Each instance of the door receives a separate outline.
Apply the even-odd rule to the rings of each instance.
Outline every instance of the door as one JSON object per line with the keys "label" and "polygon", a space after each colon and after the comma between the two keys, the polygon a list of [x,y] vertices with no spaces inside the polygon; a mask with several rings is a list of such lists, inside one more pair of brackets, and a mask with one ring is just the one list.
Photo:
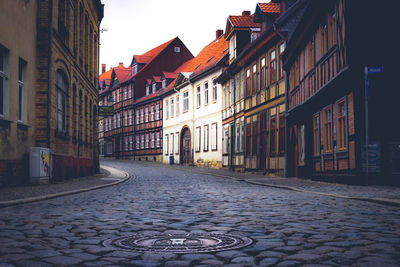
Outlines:
{"label": "door", "polygon": [[191,139],[190,132],[188,128],[185,128],[182,133],[181,136],[181,163],[184,164],[190,164],[191,162]]}
{"label": "door", "polygon": [[260,162],[259,167],[260,165],[260,170],[266,170],[266,154],[267,149],[266,145],[267,141],[267,122],[266,111],[265,111],[260,114],[260,156],[259,158]]}

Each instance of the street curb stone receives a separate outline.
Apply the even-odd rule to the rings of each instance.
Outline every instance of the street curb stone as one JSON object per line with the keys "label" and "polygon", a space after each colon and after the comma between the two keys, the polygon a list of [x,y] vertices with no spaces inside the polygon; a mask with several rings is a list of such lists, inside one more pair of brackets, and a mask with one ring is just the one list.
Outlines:
{"label": "street curb stone", "polygon": [[33,202],[50,199],[68,195],[70,195],[90,191],[116,185],[125,182],[132,177],[128,173],[118,169],[107,166],[100,166],[107,171],[107,175],[98,179],[112,177],[113,173],[115,176],[116,174],[121,176],[120,179],[114,182],[90,187],[73,190],[39,196],[19,199],[7,201],[0,201],[0,208],[5,207],[12,206],[20,204]]}

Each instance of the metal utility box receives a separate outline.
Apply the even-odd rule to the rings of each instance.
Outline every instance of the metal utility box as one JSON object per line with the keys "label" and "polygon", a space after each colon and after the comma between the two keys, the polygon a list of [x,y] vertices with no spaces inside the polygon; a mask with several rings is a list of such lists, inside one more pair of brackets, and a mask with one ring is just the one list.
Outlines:
{"label": "metal utility box", "polygon": [[30,151],[29,162],[30,183],[34,184],[38,184],[49,183],[50,176],[51,156],[51,150],[48,148],[35,147],[31,147]]}

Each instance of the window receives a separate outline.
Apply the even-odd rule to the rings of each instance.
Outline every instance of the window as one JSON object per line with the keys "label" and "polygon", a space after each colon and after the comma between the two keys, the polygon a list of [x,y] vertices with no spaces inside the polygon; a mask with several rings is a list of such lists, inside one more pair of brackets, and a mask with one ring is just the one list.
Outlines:
{"label": "window", "polygon": [[143,149],[145,145],[145,140],[144,142],[145,138],[145,137],[142,133],[141,138],[141,149]]}
{"label": "window", "polygon": [[213,123],[211,127],[211,150],[217,150],[217,123]]}
{"label": "window", "polygon": [[246,72],[246,97],[250,96],[251,78],[250,73],[251,72],[249,68]]}
{"label": "window", "polygon": [[246,155],[250,156],[251,154],[251,125],[246,123],[246,148],[245,146],[246,151]]}
{"label": "window", "polygon": [[[20,58],[19,60],[18,73],[18,119],[19,121],[23,121],[25,116],[26,110],[25,97],[26,88],[25,90],[26,70],[26,62]],[[67,89],[65,89],[65,90],[64,97],[65,99]],[[63,114],[65,120],[64,124],[66,123],[66,119],[65,116],[67,115]],[[64,104],[64,113],[66,112],[65,105],[65,101]],[[59,129],[60,131],[64,131],[67,129],[63,128],[65,129]],[[65,88],[69,86],[65,85],[66,86]]]}
{"label": "window", "polygon": [[279,79],[282,79],[283,77],[283,67],[282,56],[285,49],[285,43],[283,43],[279,45]]}
{"label": "window", "polygon": [[333,152],[332,151],[332,137],[331,133],[332,129],[331,110],[330,108],[326,108],[323,113],[324,115],[323,120],[324,118],[324,149],[325,153]]}
{"label": "window", "polygon": [[321,30],[320,28],[321,34],[321,58],[327,51],[327,44],[328,46],[327,39],[327,26],[328,25],[325,24],[321,25]]}
{"label": "window", "polygon": [[156,105],[156,120],[159,120],[160,118],[160,105],[158,102]]}
{"label": "window", "polygon": [[240,95],[241,97],[239,98],[243,98],[245,95],[245,75],[244,70],[241,74],[241,91]]}
{"label": "window", "polygon": [[252,155],[256,156],[257,154],[257,132],[258,134],[257,127],[257,121],[253,121],[252,124]]}
{"label": "window", "polygon": [[209,147],[209,125],[204,125],[203,128],[204,136],[203,145],[203,149],[204,151],[208,151]]}
{"label": "window", "polygon": [[263,89],[266,87],[266,71],[265,58],[262,58],[260,61],[260,70],[261,68],[260,75],[260,88]]}
{"label": "window", "polygon": [[[66,132],[67,128],[66,123],[66,105],[67,101],[66,100],[68,85],[67,79],[66,79],[64,74],[62,71],[58,70],[56,74],[56,125],[58,131],[62,132]],[[19,110],[20,112],[20,107]]]}
{"label": "window", "polygon": [[200,86],[197,86],[196,92],[196,96],[197,102],[196,101],[197,105],[197,107],[198,109],[201,105],[201,91]]}
{"label": "window", "polygon": [[155,93],[156,91],[156,83],[153,83],[152,86],[152,93]]}
{"label": "window", "polygon": [[155,146],[155,134],[153,131],[151,134],[151,148],[154,148]]}
{"label": "window", "polygon": [[128,88],[126,87],[123,88],[124,94],[124,100],[128,99],[127,98],[128,92]]}
{"label": "window", "polygon": [[113,120],[113,128],[114,130],[117,126],[116,125],[117,121],[116,117],[117,119],[117,115],[115,114],[114,113]]}
{"label": "window", "polygon": [[209,101],[208,87],[208,83],[207,81],[204,85],[204,105],[208,105]]}
{"label": "window", "polygon": [[305,165],[305,128],[304,124],[298,127],[298,165]]}
{"label": "window", "polygon": [[230,97],[231,99],[231,105],[233,105],[235,101],[235,81],[234,77],[231,81]]}
{"label": "window", "polygon": [[132,69],[132,73],[133,75],[136,74],[137,70],[137,65],[135,64]]}
{"label": "window", "polygon": [[240,75],[239,73],[236,77],[236,100],[237,102],[240,98],[241,88]]}
{"label": "window", "polygon": [[144,110],[142,107],[140,110],[140,122],[143,123],[144,121]]}
{"label": "window", "polygon": [[128,99],[132,98],[132,91],[130,86],[127,86],[128,94]]}
{"label": "window", "polygon": [[311,70],[314,66],[315,62],[315,36],[313,35],[309,45],[309,66]]}
{"label": "window", "polygon": [[174,47],[174,52],[179,53],[180,51],[180,47]]}
{"label": "window", "polygon": [[166,79],[162,80],[162,88],[165,89],[166,87],[166,80],[164,80]]}
{"label": "window", "polygon": [[333,47],[334,44],[336,44],[336,16],[335,12],[331,12],[329,15],[329,30],[328,28],[329,36],[329,48]]}
{"label": "window", "polygon": [[200,152],[201,138],[201,127],[196,127],[196,131],[195,144],[195,150],[196,152]]}
{"label": "window", "polygon": [[319,134],[320,124],[319,117],[319,113],[318,113],[314,115],[313,122],[313,131],[314,149],[314,155],[316,155],[316,156],[320,154],[320,138]]}
{"label": "window", "polygon": [[154,105],[151,105],[150,110],[151,108],[150,117],[150,121],[154,121]]}
{"label": "window", "polygon": [[243,122],[241,124],[241,143],[240,152],[244,152],[245,136],[245,126]]}
{"label": "window", "polygon": [[133,123],[133,119],[132,116],[133,118],[132,114],[133,112],[131,108],[129,111],[129,125],[132,125]]}
{"label": "window", "polygon": [[169,101],[167,100],[165,100],[165,119],[168,119],[169,117]]}
{"label": "window", "polygon": [[215,78],[213,81],[213,96],[212,101],[215,102],[217,101],[217,83]]}
{"label": "window", "polygon": [[170,151],[170,155],[173,155],[174,151],[174,135],[172,132],[169,136],[170,138],[169,142],[170,146],[169,153]]}
{"label": "window", "polygon": [[148,85],[146,85],[146,95],[149,95],[150,93],[150,86]]}
{"label": "window", "polygon": [[127,151],[128,151],[129,147],[129,137],[127,136],[123,138],[125,139],[125,145],[124,150]]}
{"label": "window", "polygon": [[168,155],[169,154],[168,151],[169,146],[168,145],[169,137],[168,139],[168,134],[165,135],[164,144],[164,151],[165,155]]}
{"label": "window", "polygon": [[285,152],[285,115],[283,114],[282,113],[279,117],[279,153],[282,154]]}
{"label": "window", "polygon": [[136,137],[136,149],[139,149],[140,147],[140,138],[138,134]]}
{"label": "window", "polygon": [[120,115],[122,114],[118,113],[117,114],[117,127],[120,128],[121,126],[121,116]]}
{"label": "window", "polygon": [[156,147],[160,147],[160,132],[156,132]]}
{"label": "window", "polygon": [[133,138],[132,134],[129,138],[130,146],[129,144],[129,149],[132,150],[133,150]]}
{"label": "window", "polygon": [[229,51],[230,59],[233,59],[235,56],[236,51],[236,47],[235,36],[232,36],[229,42],[230,46],[229,47]]}
{"label": "window", "polygon": [[149,115],[148,108],[146,105],[145,110],[145,122],[148,122],[149,120]]}
{"label": "window", "polygon": [[294,68],[295,74],[294,72],[295,78],[294,76],[295,82],[295,86],[297,87],[299,85],[300,79],[299,63],[299,59],[300,61],[299,56],[295,61],[295,70]]}
{"label": "window", "polygon": [[124,111],[124,126],[127,126],[128,124],[128,111]]}
{"label": "window", "polygon": [[252,68],[252,94],[254,95],[256,93],[257,89],[257,64],[254,64]]}
{"label": "window", "polygon": [[183,93],[183,111],[184,113],[188,111],[189,109],[189,102],[188,91],[187,91]]}
{"label": "window", "polygon": [[175,154],[179,154],[179,132],[176,132],[175,135]]}
{"label": "window", "polygon": [[171,118],[174,117],[174,98],[172,97],[170,101],[170,105],[172,106],[170,106],[171,110]]}
{"label": "window", "polygon": [[117,102],[120,102],[120,89],[117,89],[116,93],[117,97]]}
{"label": "window", "polygon": [[149,147],[149,141],[150,143],[149,137],[149,133],[147,133],[145,139],[146,137],[146,141],[145,148],[148,149]]}
{"label": "window", "polygon": [[0,45],[0,116],[4,116],[6,112],[6,107],[5,107],[8,101],[6,101],[6,86],[7,64],[6,60],[7,58],[8,52],[5,48]]}
{"label": "window", "polygon": [[137,109],[136,111],[136,124],[138,125],[140,121],[139,113]]}
{"label": "window", "polygon": [[236,125],[236,140],[235,144],[236,142],[235,146],[236,144],[235,152],[238,153],[240,152],[240,136],[241,138],[240,133],[240,125],[238,122]]}
{"label": "window", "polygon": [[346,115],[347,113],[346,108],[346,104],[345,100],[341,100],[337,105],[337,135],[338,149],[339,151],[344,150],[347,148],[347,142],[346,123]]}
{"label": "window", "polygon": [[275,50],[274,50],[270,52],[270,82],[271,84],[275,82],[276,82],[276,74],[277,76],[276,69],[276,54]]}
{"label": "window", "polygon": [[179,95],[177,96],[176,97],[176,116],[179,116],[180,110],[180,99]]}

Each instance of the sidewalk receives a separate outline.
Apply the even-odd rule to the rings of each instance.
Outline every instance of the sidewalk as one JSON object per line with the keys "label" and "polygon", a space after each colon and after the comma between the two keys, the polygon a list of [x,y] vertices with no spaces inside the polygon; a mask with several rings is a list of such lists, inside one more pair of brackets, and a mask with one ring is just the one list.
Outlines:
{"label": "sidewalk", "polygon": [[[254,184],[278,188],[314,194],[324,195],[334,197],[365,201],[400,207],[400,187],[390,186],[374,186],[352,185],[340,184],[297,178],[295,177],[285,178],[269,175],[264,175],[255,173],[247,172],[242,173],[219,169],[213,169],[182,165],[163,165],[176,169],[186,170],[195,173],[207,174],[246,182]],[[152,164],[162,164],[152,162]]]}
{"label": "sidewalk", "polygon": [[8,187],[0,188],[0,208],[2,207],[37,201],[67,195],[98,189],[118,184],[125,181],[130,178],[129,174],[120,170],[106,166],[101,166],[100,173],[92,176],[77,178],[52,184],[35,185]]}

